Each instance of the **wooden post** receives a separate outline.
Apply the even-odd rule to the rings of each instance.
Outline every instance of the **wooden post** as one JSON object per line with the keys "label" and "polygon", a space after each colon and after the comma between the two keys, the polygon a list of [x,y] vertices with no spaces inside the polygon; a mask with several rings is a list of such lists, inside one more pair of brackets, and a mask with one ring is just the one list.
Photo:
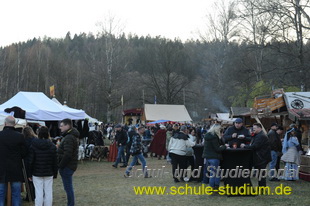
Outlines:
{"label": "wooden post", "polygon": [[11,186],[10,181],[7,185],[7,206],[11,206],[12,205],[12,201],[11,196],[12,198],[11,191]]}

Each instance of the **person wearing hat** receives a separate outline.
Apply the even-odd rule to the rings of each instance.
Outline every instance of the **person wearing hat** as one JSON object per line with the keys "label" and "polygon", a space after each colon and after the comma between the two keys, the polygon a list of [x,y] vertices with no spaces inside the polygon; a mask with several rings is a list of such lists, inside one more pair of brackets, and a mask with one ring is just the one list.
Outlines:
{"label": "person wearing hat", "polygon": [[270,181],[277,181],[279,180],[275,177],[273,177],[274,175],[274,170],[276,166],[278,157],[278,152],[280,152],[279,143],[280,140],[280,144],[281,146],[281,141],[277,132],[276,132],[278,127],[277,123],[272,123],[271,126],[271,128],[267,135],[269,140],[269,142],[271,149],[271,157],[272,159],[269,165],[269,168],[271,172],[270,175],[271,176]]}
{"label": "person wearing hat", "polygon": [[298,149],[299,143],[296,135],[297,133],[295,128],[293,128],[286,132],[283,143],[282,151],[283,155],[282,154],[281,161],[285,162],[284,173],[284,179],[287,180],[291,181],[298,180],[299,178],[298,173],[300,162],[300,154],[298,153]]}
{"label": "person wearing hat", "polygon": [[124,162],[122,166],[120,167],[127,167],[127,164],[124,151],[125,150],[128,139],[127,133],[126,132],[122,127],[120,124],[116,124],[118,125],[115,125],[115,132],[116,130],[115,139],[117,144],[118,150],[118,154],[116,160],[116,161],[112,166],[115,168],[117,168],[118,164],[119,163],[121,162],[121,158],[122,158]]}
{"label": "person wearing hat", "polygon": [[296,125],[297,124],[291,124],[290,127],[291,129],[295,128],[294,129],[296,133],[296,136],[298,140],[299,144],[297,147],[298,151],[302,151],[301,152],[303,151],[301,142],[302,138],[302,131],[299,129],[298,128]]}
{"label": "person wearing hat", "polygon": [[234,144],[237,144],[237,147],[240,148],[241,143],[245,144],[251,141],[251,136],[249,130],[244,127],[243,124],[243,120],[240,118],[236,118],[235,122],[234,120],[234,125],[230,127],[225,131],[224,136],[225,143],[229,143],[229,147],[233,147]]}

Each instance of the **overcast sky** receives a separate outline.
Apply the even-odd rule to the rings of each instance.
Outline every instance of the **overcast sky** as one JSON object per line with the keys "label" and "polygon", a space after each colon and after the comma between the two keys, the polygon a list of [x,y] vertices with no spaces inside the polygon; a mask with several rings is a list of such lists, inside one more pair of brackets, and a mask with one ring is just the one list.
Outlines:
{"label": "overcast sky", "polygon": [[152,36],[160,35],[169,38],[173,38],[177,37],[183,40],[193,38],[197,38],[197,30],[202,28],[205,24],[204,22],[207,11],[213,0],[1,0],[0,5],[0,46],[8,45],[12,43],[45,36],[56,38],[63,38],[69,30],[73,34],[79,34],[83,32],[87,33],[91,32],[95,34],[100,30],[96,23],[103,22],[109,13],[122,21],[125,26],[124,32],[137,34],[140,36],[149,34]]}

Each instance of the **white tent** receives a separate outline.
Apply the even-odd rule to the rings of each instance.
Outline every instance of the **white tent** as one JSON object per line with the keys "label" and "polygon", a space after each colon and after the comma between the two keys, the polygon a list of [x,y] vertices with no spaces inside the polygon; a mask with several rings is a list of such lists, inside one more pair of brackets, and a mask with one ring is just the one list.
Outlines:
{"label": "white tent", "polygon": [[221,122],[223,123],[221,124],[233,124],[233,122],[237,119],[235,118],[231,118],[229,117],[229,113],[216,113],[216,117],[217,115],[216,120],[217,120]]}
{"label": "white tent", "polygon": [[87,114],[86,114],[85,118],[87,118],[88,119],[90,123],[97,123],[95,122],[99,123],[99,120],[90,116]]}
{"label": "white tent", "polygon": [[[99,123],[99,120],[90,116],[86,113],[85,114],[84,120],[86,117],[88,119],[90,123],[97,123],[95,122]],[[58,100],[58,98],[57,100],[54,96],[51,100],[60,105],[62,105]],[[64,106],[67,107],[69,106]]]}
{"label": "white tent", "polygon": [[34,120],[51,121],[58,121],[67,118],[75,120],[84,119],[85,117],[85,111],[81,110],[74,109],[60,105],[49,99],[46,95],[41,92],[19,92],[6,102],[0,105],[0,111],[3,115],[6,108],[10,108],[16,106],[26,111],[26,119]]}
{"label": "white tent", "polygon": [[58,100],[58,98],[57,100],[54,96],[51,100],[60,105],[62,105]]}
{"label": "white tent", "polygon": [[175,105],[157,104],[145,104],[144,107],[144,114],[143,114],[146,121],[155,121],[163,119],[166,120],[177,122],[191,122],[192,120],[185,106],[183,105]]}

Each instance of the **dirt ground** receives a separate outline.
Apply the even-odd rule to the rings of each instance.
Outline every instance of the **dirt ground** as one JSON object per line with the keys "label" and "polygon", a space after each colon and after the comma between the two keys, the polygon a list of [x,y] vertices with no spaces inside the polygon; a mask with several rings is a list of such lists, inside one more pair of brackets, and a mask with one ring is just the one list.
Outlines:
{"label": "dirt ground", "polygon": [[[292,195],[263,195],[252,197],[231,197],[216,195],[168,195],[167,193],[162,195],[136,195],[133,188],[135,186],[164,186],[168,187],[177,186],[185,186],[186,182],[174,183],[171,174],[171,165],[164,160],[158,160],[155,158],[147,158],[148,168],[159,169],[165,166],[166,173],[158,177],[146,178],[137,177],[125,178],[124,175],[125,168],[113,168],[111,163],[105,159],[101,162],[85,160],[80,162],[77,170],[74,175],[74,184],[76,205],[81,206],[129,205],[137,206],[154,205],[175,205],[179,206],[186,205],[234,205],[279,205],[283,206],[288,205],[296,205],[303,206],[310,205],[310,183],[302,180],[291,182],[286,181],[276,182],[267,181],[267,186],[274,188],[281,184],[292,187]],[[62,206],[66,205],[66,196],[62,184],[60,176],[54,180],[53,190],[54,192],[54,206]],[[189,182],[188,186],[201,186],[201,183],[195,182]],[[252,179],[253,186],[257,185],[257,179]],[[34,204],[23,202],[23,205],[29,206]],[[136,167],[141,169],[141,166]],[[133,171],[137,171],[135,168]]]}

